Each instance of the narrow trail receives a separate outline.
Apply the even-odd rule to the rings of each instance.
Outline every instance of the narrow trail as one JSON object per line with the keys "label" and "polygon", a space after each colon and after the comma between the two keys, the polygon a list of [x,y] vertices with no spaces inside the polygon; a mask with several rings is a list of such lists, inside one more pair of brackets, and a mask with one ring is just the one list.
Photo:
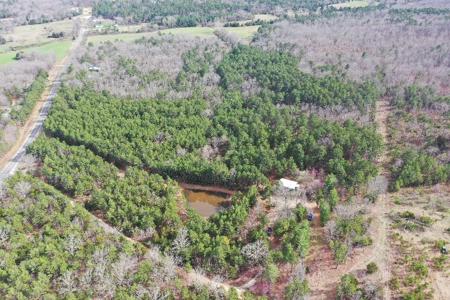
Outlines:
{"label": "narrow trail", "polygon": [[[392,255],[390,251],[388,235],[389,235],[389,224],[390,200],[386,185],[371,209],[369,216],[373,219],[369,231],[373,243],[369,248],[367,254],[361,257],[354,266],[349,269],[350,272],[365,269],[368,263],[375,262],[380,270],[373,275],[373,280],[378,283],[383,287],[383,299],[391,299],[391,293],[388,285],[391,272],[390,268],[392,260]],[[382,136],[384,145],[388,145],[388,127],[387,129],[388,118],[391,111],[391,107],[388,100],[384,99],[377,102],[376,108],[375,119],[378,133]],[[379,159],[378,163],[381,168],[379,178],[387,183],[389,176],[389,172],[388,168],[389,158],[386,146]]]}
{"label": "narrow trail", "polygon": [[[324,229],[318,224],[313,224],[312,237],[312,248],[310,252],[314,254],[307,259],[307,265],[312,267],[311,272],[307,277],[312,292],[310,299],[330,299],[335,297],[335,289],[339,282],[342,275],[352,272],[360,273],[365,271],[367,264],[374,261],[378,266],[380,270],[370,278],[383,286],[383,299],[391,299],[388,283],[390,276],[390,266],[391,258],[388,239],[389,221],[388,217],[389,209],[389,196],[385,188],[372,208],[368,215],[372,220],[369,232],[373,242],[371,246],[360,249],[355,249],[353,254],[347,259],[346,263],[340,265],[336,265],[327,244]],[[387,100],[383,99],[378,101],[376,106],[375,121],[377,125],[377,131],[382,137],[385,145],[388,137],[387,121],[391,108]],[[385,148],[378,161],[381,170],[380,180],[387,181],[388,173],[386,166],[388,162],[388,155]],[[314,206],[315,218],[319,218],[318,208]]]}
{"label": "narrow trail", "polygon": [[[231,288],[235,288],[240,296],[245,292],[242,288],[232,286],[226,283],[217,281],[202,274],[193,270],[187,273],[183,268],[179,268],[179,274],[185,279],[187,283],[191,284],[198,283],[210,287],[219,287],[223,289],[228,292]],[[98,217],[95,213],[89,212],[92,217],[96,221],[98,226],[102,228],[106,233],[121,237],[133,244],[139,244],[149,250],[153,250],[163,256],[157,249],[153,249],[147,245],[143,244],[142,242],[129,237],[124,234],[119,230],[113,226],[104,221],[102,218]],[[82,203],[75,200],[76,199],[71,199],[71,205],[82,205]]]}
{"label": "narrow trail", "polygon": [[[371,226],[371,236],[373,240],[372,253],[365,262],[366,264],[373,261],[379,266],[379,272],[376,273],[377,281],[383,285],[383,299],[391,299],[391,295],[389,286],[389,282],[391,271],[392,254],[389,245],[389,231],[390,221],[388,215],[391,209],[391,205],[389,196],[386,185],[384,192],[380,195],[371,212],[371,216],[373,219],[373,223]],[[389,174],[388,166],[389,160],[387,145],[388,145],[388,129],[387,127],[389,115],[392,109],[388,100],[384,99],[377,102],[375,121],[377,125],[378,133],[382,136],[385,148],[379,160],[379,164],[382,168],[380,177],[384,177],[385,182],[388,182]],[[360,265],[356,267],[362,267]]]}
{"label": "narrow trail", "polygon": [[[192,284],[199,283],[208,287],[218,287],[223,289],[228,292],[231,288],[235,288],[238,294],[241,295],[244,293],[244,290],[238,287],[235,287],[223,282],[216,281],[194,270],[187,272],[182,268],[179,268],[179,272],[184,278],[188,284]],[[116,228],[112,226],[91,212],[90,214],[96,221],[99,226],[107,233],[114,235],[119,236],[125,239],[133,244],[139,244],[150,250],[153,250],[159,252],[159,250],[154,249],[136,240],[125,235]],[[71,201],[71,205],[75,205],[75,201]]]}

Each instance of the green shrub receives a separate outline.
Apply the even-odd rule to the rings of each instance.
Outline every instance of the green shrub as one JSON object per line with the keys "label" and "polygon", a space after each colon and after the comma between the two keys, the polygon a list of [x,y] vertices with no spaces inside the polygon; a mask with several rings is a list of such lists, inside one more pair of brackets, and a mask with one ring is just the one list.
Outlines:
{"label": "green shrub", "polygon": [[442,255],[433,258],[433,265],[435,269],[442,271],[444,268],[445,264],[447,261],[448,260],[448,256],[444,254],[440,254]]}
{"label": "green shrub", "polygon": [[395,277],[396,278],[392,278],[389,282],[389,286],[393,291],[394,289],[394,291],[399,289],[400,287],[400,283],[399,279]]}
{"label": "green shrub", "polygon": [[330,244],[330,248],[332,249],[336,262],[339,264],[343,263],[346,259],[348,254],[348,247],[345,243],[338,241],[331,241]]}
{"label": "green shrub", "polygon": [[331,212],[329,204],[323,200],[320,203],[320,217],[321,225],[323,226],[329,221]]}
{"label": "green shrub", "polygon": [[409,275],[405,278],[404,283],[407,286],[416,286],[418,284],[419,280],[419,279],[416,275],[412,274],[410,275]]}
{"label": "green shrub", "polygon": [[411,270],[415,272],[418,276],[423,277],[427,276],[428,274],[428,268],[424,262],[422,261],[414,261],[411,266]]}
{"label": "green shrub", "polygon": [[342,275],[340,283],[337,289],[337,299],[352,299],[352,298],[358,291],[358,282],[355,276],[351,274],[347,274],[343,276]]}
{"label": "green shrub", "polygon": [[372,262],[368,264],[366,268],[368,274],[372,274],[378,271],[378,267],[376,263],[374,262]]}
{"label": "green shrub", "polygon": [[422,289],[418,289],[404,294],[401,299],[408,300],[422,300],[429,299],[429,297]]}
{"label": "green shrub", "polygon": [[393,204],[399,205],[403,204],[402,203],[401,199],[399,197],[395,197],[393,202],[395,203]]}
{"label": "green shrub", "polygon": [[266,280],[272,284],[276,282],[280,274],[278,267],[274,264],[273,263],[269,263],[266,267],[264,271],[263,275]]}
{"label": "green shrub", "polygon": [[363,235],[362,236],[358,236],[354,238],[353,243],[354,246],[358,246],[363,247],[372,245],[373,241],[369,236]]}
{"label": "green shrub", "polygon": [[407,211],[399,213],[399,215],[401,218],[408,219],[415,219],[415,215],[414,213],[409,211]]}
{"label": "green shrub", "polygon": [[420,216],[418,221],[423,224],[423,225],[428,227],[429,226],[433,223],[433,219],[431,217],[427,216]]}
{"label": "green shrub", "polygon": [[369,201],[371,203],[375,203],[378,198],[379,194],[378,196],[378,193],[373,192],[368,194],[367,193],[366,197]]}
{"label": "green shrub", "polygon": [[434,245],[436,249],[440,251],[447,243],[445,240],[437,240]]}
{"label": "green shrub", "polygon": [[300,279],[295,279],[287,285],[285,289],[285,299],[288,300],[301,299],[310,293],[310,289],[306,280],[302,281],[298,280]]}

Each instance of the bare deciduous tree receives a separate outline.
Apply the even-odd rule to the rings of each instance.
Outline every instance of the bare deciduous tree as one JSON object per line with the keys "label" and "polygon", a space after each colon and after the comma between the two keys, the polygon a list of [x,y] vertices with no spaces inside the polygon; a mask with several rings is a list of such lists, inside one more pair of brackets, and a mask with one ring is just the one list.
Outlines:
{"label": "bare deciduous tree", "polygon": [[151,227],[148,228],[144,230],[143,229],[139,229],[134,233],[133,238],[140,241],[145,241],[151,239],[155,232],[155,229]]}
{"label": "bare deciduous tree", "polygon": [[4,247],[9,239],[10,231],[8,228],[2,227],[4,228],[0,228],[0,247]]}
{"label": "bare deciduous tree", "polygon": [[17,183],[16,184],[14,187],[15,192],[22,198],[26,198],[31,190],[32,186],[28,181],[21,181]]}
{"label": "bare deciduous tree", "polygon": [[18,25],[31,24],[55,21],[74,16],[80,13],[77,7],[89,2],[85,0],[78,1],[78,0],[73,1],[69,0],[17,0],[13,1],[0,1],[0,10],[10,18],[12,18],[14,24]]}
{"label": "bare deciduous tree", "polygon": [[85,290],[89,289],[92,285],[93,275],[93,271],[91,268],[87,268],[82,274],[79,278],[79,286],[81,290]]}
{"label": "bare deciduous tree", "polygon": [[77,289],[76,279],[76,275],[71,271],[66,271],[59,279],[59,293],[63,295],[72,293],[76,291]]}
{"label": "bare deciduous tree", "polygon": [[[336,65],[351,78],[357,81],[368,78],[380,80],[380,87],[389,87],[417,83],[433,86],[442,93],[448,93],[450,87],[449,83],[450,49],[450,28],[445,16],[429,15],[417,16],[419,25],[409,25],[402,22],[393,22],[391,17],[387,11],[375,11],[367,14],[345,14],[330,18],[323,18],[316,21],[302,24],[285,21],[277,23],[272,31],[259,37],[254,44],[267,49],[283,49],[291,51],[301,59],[300,68],[319,75],[323,74],[322,66]],[[285,48],[287,44],[293,46]]]}
{"label": "bare deciduous tree", "polygon": [[[122,97],[131,97],[135,99],[163,98],[168,100],[190,98],[200,85],[205,98],[213,102],[222,96],[217,91],[217,85],[220,79],[213,69],[209,70],[200,78],[200,74],[190,74],[177,89],[173,88],[180,79],[178,76],[184,65],[183,56],[187,51],[195,49],[202,58],[206,52],[214,54],[211,64],[217,64],[228,47],[215,37],[207,38],[191,38],[168,35],[132,43],[126,42],[108,42],[90,46],[79,52],[73,62],[74,72],[68,74],[67,79],[72,86],[79,86],[86,82],[90,82],[95,89],[100,91],[107,90],[114,95]],[[98,67],[98,72],[90,72],[89,69],[92,65]],[[80,70],[84,75],[80,76]]]}
{"label": "bare deciduous tree", "polygon": [[119,256],[119,260],[111,265],[111,274],[117,285],[121,285],[125,284],[125,280],[130,278],[128,277],[129,273],[131,273],[136,267],[138,263],[138,262],[137,258],[133,256],[129,256],[123,253]]}
{"label": "bare deciduous tree", "polygon": [[68,236],[66,240],[65,247],[66,250],[72,257],[80,247],[81,245],[81,240],[77,237],[74,235],[72,234]]}
{"label": "bare deciduous tree", "polygon": [[172,244],[172,251],[173,255],[177,256],[185,249],[190,246],[190,242],[187,229],[185,228],[181,228],[178,233],[177,237],[175,239]]}
{"label": "bare deciduous tree", "polygon": [[173,279],[176,275],[177,269],[178,269],[177,262],[175,258],[171,256],[166,256],[164,257],[163,257],[161,262],[161,266],[158,268],[157,273],[154,274],[155,280],[164,283],[168,282]]}
{"label": "bare deciduous tree", "polygon": [[246,258],[250,265],[259,264],[264,263],[266,260],[269,253],[269,250],[267,244],[263,241],[259,240],[253,243],[250,243],[244,246],[241,251],[244,257]]}

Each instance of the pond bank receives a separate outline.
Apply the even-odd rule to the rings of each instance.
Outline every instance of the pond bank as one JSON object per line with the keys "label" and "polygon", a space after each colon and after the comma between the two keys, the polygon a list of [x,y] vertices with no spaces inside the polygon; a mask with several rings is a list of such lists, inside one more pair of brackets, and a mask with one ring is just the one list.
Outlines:
{"label": "pond bank", "polygon": [[235,194],[237,191],[218,186],[208,186],[193,184],[184,183],[180,182],[179,184],[183,189],[187,190],[202,191],[216,193],[220,193],[224,194],[231,195]]}

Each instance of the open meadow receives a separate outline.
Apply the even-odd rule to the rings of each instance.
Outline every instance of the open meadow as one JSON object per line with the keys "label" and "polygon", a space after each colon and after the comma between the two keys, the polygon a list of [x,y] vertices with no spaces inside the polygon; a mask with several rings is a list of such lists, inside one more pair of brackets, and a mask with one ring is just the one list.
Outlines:
{"label": "open meadow", "polygon": [[13,29],[2,36],[6,39],[6,43],[0,46],[0,52],[5,52],[13,50],[17,50],[36,45],[47,43],[54,42],[55,38],[48,37],[53,33],[62,33],[66,39],[71,39],[74,22],[74,20],[65,19],[65,20],[42,24],[28,25],[13,27]]}
{"label": "open meadow", "polygon": [[198,37],[213,37],[216,30],[222,30],[235,35],[240,38],[250,41],[260,26],[254,25],[256,26],[228,27],[186,27],[166,29],[159,30],[151,32],[127,33],[118,33],[95,35],[90,35],[87,40],[88,42],[95,43],[119,41],[129,42],[144,38],[155,37],[163,35],[168,35]]}
{"label": "open meadow", "polygon": [[0,53],[0,65],[2,65],[14,62],[16,57],[16,54],[23,51],[25,53],[33,53],[54,55],[57,60],[63,58],[67,53],[70,48],[72,42],[69,40],[62,40],[60,41],[55,41],[42,44],[38,46],[29,47],[19,51],[9,51]]}

